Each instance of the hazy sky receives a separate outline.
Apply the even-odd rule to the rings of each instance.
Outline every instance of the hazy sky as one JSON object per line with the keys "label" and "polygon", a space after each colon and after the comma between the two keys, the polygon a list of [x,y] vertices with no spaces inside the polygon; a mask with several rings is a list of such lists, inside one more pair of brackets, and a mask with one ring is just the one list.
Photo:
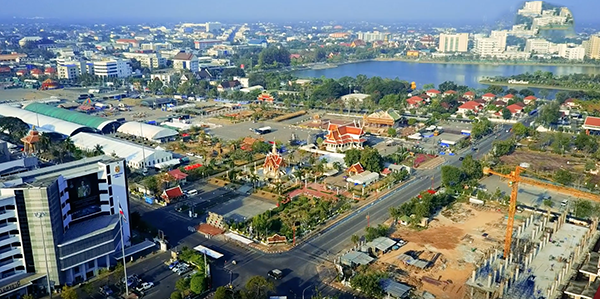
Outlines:
{"label": "hazy sky", "polygon": [[[102,0],[98,1],[84,0],[0,0],[0,17],[51,17],[64,19],[119,21],[123,20],[172,21],[253,21],[257,20],[266,21],[272,20],[279,21],[288,20],[293,21],[306,20],[405,21],[451,21],[464,22],[471,19],[469,23],[492,22],[521,6],[524,1],[512,0],[355,0],[219,0],[215,1],[205,0]],[[600,0],[563,0],[563,2],[550,1],[550,3],[568,6],[573,12],[576,22],[598,22],[597,15],[600,10]]]}

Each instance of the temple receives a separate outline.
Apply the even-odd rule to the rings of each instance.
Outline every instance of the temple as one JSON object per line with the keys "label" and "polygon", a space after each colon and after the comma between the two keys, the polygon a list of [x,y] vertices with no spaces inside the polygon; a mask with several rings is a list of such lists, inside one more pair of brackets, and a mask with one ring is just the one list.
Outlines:
{"label": "temple", "polygon": [[357,148],[362,149],[363,145],[366,140],[363,136],[365,131],[360,127],[355,124],[339,125],[330,123],[328,127],[328,133],[324,142],[326,146],[326,151],[337,152],[342,152],[352,148]]}
{"label": "temple", "polygon": [[282,168],[283,164],[283,158],[277,151],[276,145],[277,144],[273,143],[273,147],[271,152],[265,157],[265,161],[263,165],[263,172],[265,177],[272,178],[279,178],[284,173]]}

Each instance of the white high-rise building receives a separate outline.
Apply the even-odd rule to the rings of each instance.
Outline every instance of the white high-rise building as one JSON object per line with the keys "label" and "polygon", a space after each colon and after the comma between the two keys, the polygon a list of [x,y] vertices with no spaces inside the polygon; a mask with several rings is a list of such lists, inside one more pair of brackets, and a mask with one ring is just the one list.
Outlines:
{"label": "white high-rise building", "polygon": [[558,44],[557,47],[558,51],[558,55],[563,58],[570,60],[582,60],[584,59],[586,54],[586,50],[584,46],[579,45],[581,46],[570,47],[569,45],[565,44]]}
{"label": "white high-rise building", "polygon": [[497,38],[491,37],[477,37],[475,39],[473,53],[482,57],[496,57],[504,51],[498,46],[499,42]]}
{"label": "white high-rise building", "polygon": [[495,31],[491,31],[490,38],[494,38],[497,40],[496,47],[500,52],[504,52],[506,49],[507,39],[508,35],[508,31],[506,30],[497,30]]}
{"label": "white high-rise building", "polygon": [[373,31],[375,32],[358,32],[357,34],[357,38],[366,42],[382,41],[389,40],[389,33],[385,32]]}
{"label": "white high-rise building", "polygon": [[142,67],[146,67],[150,69],[159,68],[166,65],[166,59],[160,56],[160,52],[152,53],[125,52],[124,51],[123,56],[128,59],[135,59],[140,62]]}
{"label": "white high-rise building", "polygon": [[440,34],[438,46],[438,52],[467,52],[468,48],[468,37],[469,37],[468,33],[459,33],[455,34]]}
{"label": "white high-rise building", "polygon": [[518,10],[518,14],[530,16],[531,15],[540,15],[542,12],[543,1],[530,1],[525,3],[523,8]]}
{"label": "white high-rise building", "polygon": [[221,30],[222,26],[223,25],[219,22],[208,22],[205,24],[206,32],[210,32],[217,31]]}
{"label": "white high-rise building", "polygon": [[552,45],[552,43],[544,39],[529,39],[526,41],[525,52],[531,53],[542,54],[546,54],[551,53],[550,49]]}
{"label": "white high-rise building", "polygon": [[110,59],[112,60],[93,61],[94,69],[94,75],[101,77],[107,77],[125,78],[131,76],[132,72],[131,66],[128,60],[118,59]]}

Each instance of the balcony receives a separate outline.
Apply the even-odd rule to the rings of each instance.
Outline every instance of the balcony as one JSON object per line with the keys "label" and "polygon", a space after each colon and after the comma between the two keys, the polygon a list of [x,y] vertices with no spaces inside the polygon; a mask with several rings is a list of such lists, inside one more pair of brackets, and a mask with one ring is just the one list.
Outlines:
{"label": "balcony", "polygon": [[10,235],[0,238],[0,247],[11,244],[16,242],[20,242],[20,239],[18,235]]}
{"label": "balcony", "polygon": [[3,223],[5,224],[0,224],[0,233],[8,232],[14,230],[19,230],[18,225],[15,223]]}
{"label": "balcony", "polygon": [[15,210],[2,210],[4,211],[0,211],[0,221],[9,219],[10,218],[16,218],[16,214]]}
{"label": "balcony", "polygon": [[0,259],[4,259],[5,258],[14,256],[22,253],[20,247],[14,247],[14,248],[6,250],[0,253]]}
{"label": "balcony", "polygon": [[14,269],[19,266],[24,266],[24,262],[23,259],[16,259],[11,262],[4,265],[0,266],[0,273],[11,269]]}

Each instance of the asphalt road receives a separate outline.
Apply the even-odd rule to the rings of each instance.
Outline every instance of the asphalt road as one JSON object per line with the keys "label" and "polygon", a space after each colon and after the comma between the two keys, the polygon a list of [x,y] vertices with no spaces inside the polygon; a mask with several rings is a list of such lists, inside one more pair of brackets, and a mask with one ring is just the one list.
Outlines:
{"label": "asphalt road", "polygon": [[[161,221],[150,221],[158,228],[164,230],[172,245],[186,246],[191,247],[201,244],[224,254],[223,258],[213,263],[213,286],[227,285],[231,281],[234,287],[240,287],[251,277],[255,275],[265,276],[268,271],[275,268],[283,270],[284,278],[276,282],[277,294],[300,298],[303,290],[309,299],[317,286],[323,295],[339,293],[337,291],[324,285],[315,266],[324,261],[331,261],[351,245],[350,237],[354,234],[362,235],[367,224],[367,214],[370,219],[370,225],[375,226],[389,218],[389,207],[398,206],[431,187],[431,176],[435,187],[439,186],[441,181],[440,168],[417,172],[415,179],[384,197],[358,210],[317,236],[299,245],[291,251],[277,254],[267,254],[243,247],[231,242],[214,239],[207,239],[196,233],[189,232],[186,227],[193,223],[198,223],[197,219],[189,219],[170,208],[152,209],[140,202],[132,204],[132,210],[140,211],[145,219],[156,219]],[[492,148],[493,141],[507,139],[511,134],[505,131],[511,126],[503,126],[503,129],[477,143],[478,151],[472,152],[470,148],[461,154],[454,156],[447,156],[445,165],[460,165],[459,157],[471,152],[476,158],[480,158]],[[211,199],[211,194],[205,194],[202,199]],[[348,295],[341,294],[343,299]],[[221,197],[217,193],[214,197]],[[232,260],[237,262],[234,266]]]}

